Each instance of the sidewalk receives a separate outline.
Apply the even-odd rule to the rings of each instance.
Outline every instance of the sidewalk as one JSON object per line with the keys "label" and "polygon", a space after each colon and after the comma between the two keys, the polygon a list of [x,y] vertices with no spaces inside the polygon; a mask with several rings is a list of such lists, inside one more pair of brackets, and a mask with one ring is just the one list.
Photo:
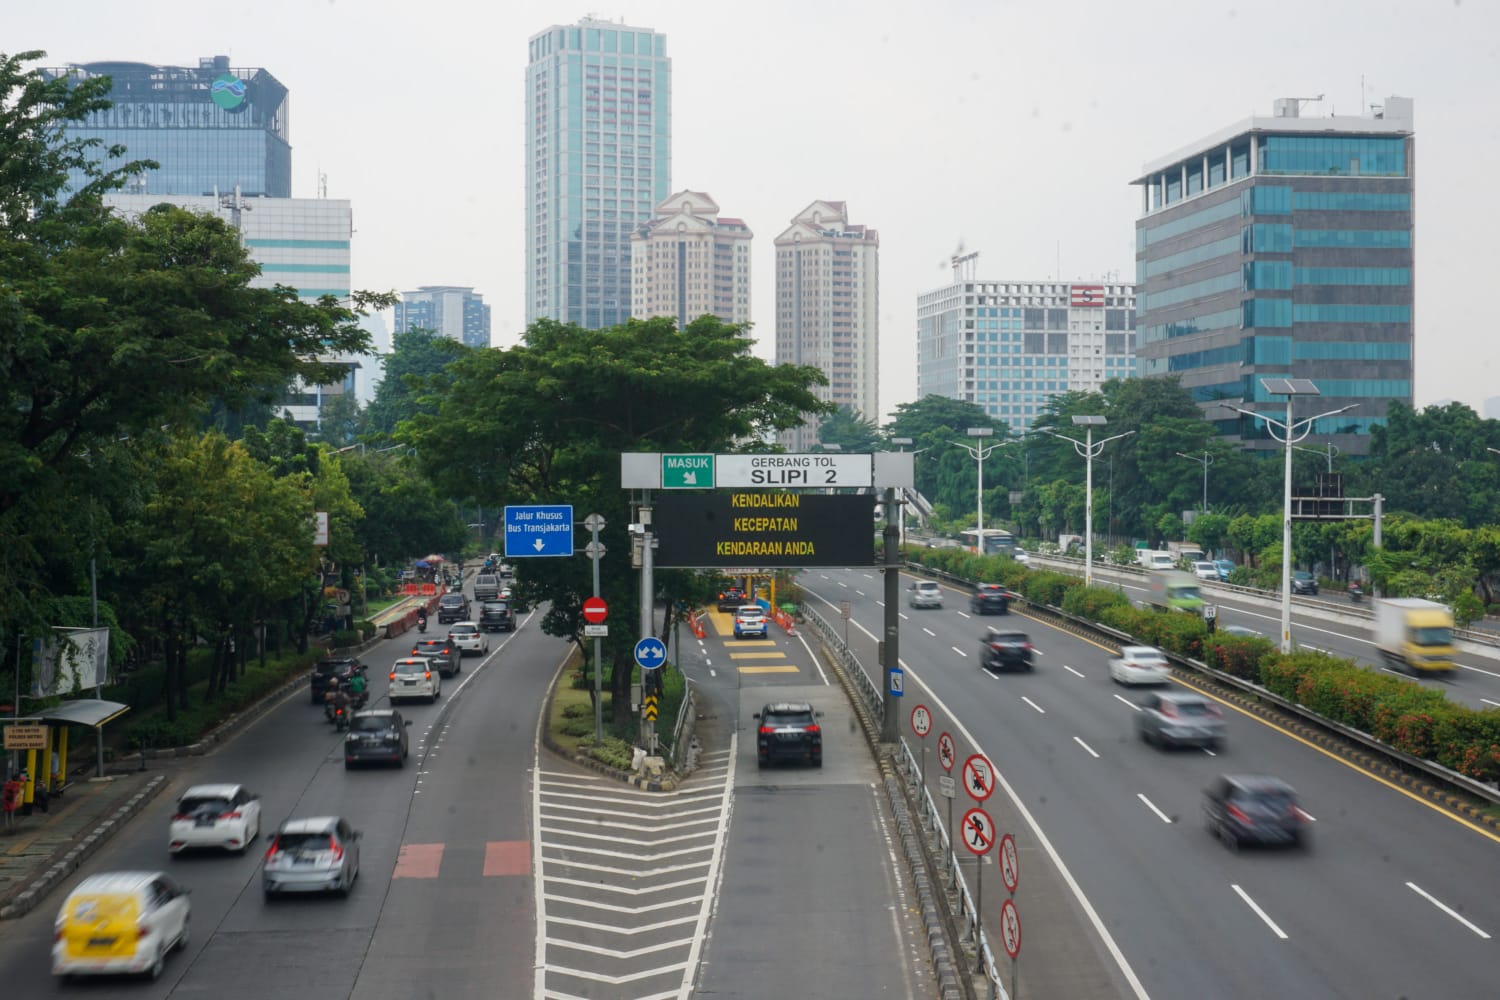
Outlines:
{"label": "sidewalk", "polygon": [[62,797],[53,799],[48,812],[33,811],[32,816],[15,815],[9,828],[0,819],[0,919],[14,919],[32,910],[57,883],[68,878],[90,854],[122,824],[151,801],[171,777],[160,761],[153,761],[150,770],[116,772],[101,780],[79,779],[68,785]]}

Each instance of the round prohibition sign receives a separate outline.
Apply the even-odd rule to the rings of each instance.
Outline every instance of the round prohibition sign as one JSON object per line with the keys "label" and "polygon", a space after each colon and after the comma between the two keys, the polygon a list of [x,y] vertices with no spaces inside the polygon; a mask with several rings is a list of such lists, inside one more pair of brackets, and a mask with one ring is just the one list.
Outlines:
{"label": "round prohibition sign", "polygon": [[1017,887],[1019,874],[1018,857],[1014,840],[1012,835],[1008,833],[1001,838],[1000,848],[1001,868],[1002,878],[1009,892],[1015,892]]}
{"label": "round prohibition sign", "polygon": [[940,734],[938,741],[938,754],[940,763],[945,772],[951,772],[956,762],[956,746],[952,735],[946,731]]}
{"label": "round prohibition sign", "polygon": [[1002,943],[1007,954],[1013,959],[1017,958],[1020,950],[1021,942],[1021,928],[1018,912],[1012,900],[1006,899],[1001,906],[1000,920]]}
{"label": "round prohibition sign", "polygon": [[966,848],[976,855],[985,855],[995,843],[995,827],[988,813],[981,808],[972,807],[963,814],[960,828],[962,839]]}
{"label": "round prohibition sign", "polygon": [[930,712],[924,704],[918,704],[911,710],[910,721],[913,732],[924,740],[930,732],[932,727],[932,718]]}
{"label": "round prohibition sign", "polygon": [[964,761],[962,773],[963,784],[970,797],[978,801],[984,801],[992,795],[995,785],[995,775],[989,760],[981,754],[972,754]]}

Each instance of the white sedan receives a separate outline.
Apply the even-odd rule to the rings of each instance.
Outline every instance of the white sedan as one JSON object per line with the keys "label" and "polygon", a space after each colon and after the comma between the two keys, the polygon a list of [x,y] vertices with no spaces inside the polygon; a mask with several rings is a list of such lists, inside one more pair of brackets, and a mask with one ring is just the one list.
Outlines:
{"label": "white sedan", "polygon": [[448,633],[448,642],[458,650],[461,656],[471,652],[483,655],[489,652],[489,641],[487,635],[481,631],[477,622],[466,621],[455,623],[451,626]]}
{"label": "white sedan", "polygon": [[1170,663],[1158,648],[1147,646],[1127,646],[1122,648],[1121,657],[1109,659],[1109,673],[1112,680],[1119,683],[1130,685],[1166,683],[1170,676]]}
{"label": "white sedan", "polygon": [[170,823],[169,834],[169,852],[174,855],[188,849],[203,848],[219,848],[242,853],[260,832],[261,810],[259,798],[239,784],[221,783],[198,785],[188,788],[180,798]]}

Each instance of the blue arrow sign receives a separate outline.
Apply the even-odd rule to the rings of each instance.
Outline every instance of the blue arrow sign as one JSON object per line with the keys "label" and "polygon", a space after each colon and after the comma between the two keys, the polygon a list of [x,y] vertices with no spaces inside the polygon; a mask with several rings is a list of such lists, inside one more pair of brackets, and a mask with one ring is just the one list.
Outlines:
{"label": "blue arrow sign", "polygon": [[896,667],[889,670],[889,691],[892,696],[897,697],[903,697],[904,691],[904,672],[900,667]]}
{"label": "blue arrow sign", "polygon": [[504,549],[507,558],[572,556],[574,533],[572,505],[537,505],[533,506],[505,506]]}
{"label": "blue arrow sign", "polygon": [[648,637],[640,640],[634,647],[634,660],[644,670],[649,670],[661,667],[665,663],[666,650],[664,645],[660,640],[653,637]]}

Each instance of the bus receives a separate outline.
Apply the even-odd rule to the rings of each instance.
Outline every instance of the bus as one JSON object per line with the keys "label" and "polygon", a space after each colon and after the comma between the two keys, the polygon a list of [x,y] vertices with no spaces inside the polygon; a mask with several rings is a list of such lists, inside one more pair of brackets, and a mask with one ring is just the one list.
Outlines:
{"label": "bus", "polygon": [[[983,529],[984,541],[983,553],[989,555],[1001,554],[1012,555],[1017,547],[1016,537],[1010,532],[1002,529],[987,528]],[[977,529],[969,529],[961,532],[959,536],[964,548],[972,552],[979,552]]]}

